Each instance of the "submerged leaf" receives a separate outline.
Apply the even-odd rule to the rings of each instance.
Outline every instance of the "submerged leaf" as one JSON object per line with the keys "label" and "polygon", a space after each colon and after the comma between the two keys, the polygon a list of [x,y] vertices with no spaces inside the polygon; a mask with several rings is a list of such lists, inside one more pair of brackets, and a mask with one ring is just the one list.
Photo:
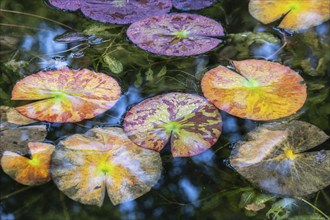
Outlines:
{"label": "submerged leaf", "polygon": [[47,134],[46,125],[30,125],[32,126],[13,127],[0,131],[0,137],[1,141],[0,146],[0,157],[3,151],[13,151],[19,153],[23,155],[28,153],[30,151],[27,147],[29,142],[43,141],[45,138]]}
{"label": "submerged leaf", "polygon": [[124,119],[123,127],[126,133],[131,140],[142,147],[158,151],[164,148],[164,147],[169,140],[172,147],[172,153],[174,157],[187,157],[199,154],[207,150],[216,142],[220,135],[222,123],[220,114],[216,108],[204,98],[197,95],[181,93],[169,93],[149,98],[134,106],[128,111]]}
{"label": "submerged leaf", "polygon": [[119,98],[121,89],[117,82],[111,77],[101,73],[96,73],[86,69],[80,70],[61,69],[52,71],[41,72],[28,76],[15,84],[12,93],[12,100],[35,100],[35,102],[16,108],[16,110],[27,117],[39,120],[53,122],[77,122],[85,119],[89,119],[105,112],[115,104]]}
{"label": "submerged leaf", "polygon": [[173,4],[174,7],[181,10],[197,10],[205,8],[211,6],[217,0],[172,0]]}
{"label": "submerged leaf", "polygon": [[51,5],[57,8],[61,9],[74,11],[80,9],[85,16],[95,20],[107,23],[122,24],[128,24],[144,18],[169,12],[172,7],[172,3],[171,0],[143,0],[145,1],[137,0],[114,0],[110,1],[98,0],[76,0],[72,1],[64,0],[48,0]]}
{"label": "submerged leaf", "polygon": [[281,28],[290,30],[295,31],[306,29],[320,24],[330,19],[330,0],[266,0],[250,0],[249,7],[249,11],[252,16],[263,23],[267,24],[282,18],[284,17],[279,26]]}
{"label": "submerged leaf", "polygon": [[5,151],[1,160],[1,165],[5,173],[13,179],[18,182],[25,185],[39,185],[47,182],[51,179],[49,170],[51,154],[52,154],[54,150],[54,146],[50,144],[38,142],[29,142],[28,145],[31,154],[31,158],[24,157],[16,153],[9,151]]}
{"label": "submerged leaf", "polygon": [[103,202],[106,190],[114,205],[135,199],[141,196],[150,190],[152,186],[156,184],[161,175],[161,159],[159,153],[139,147],[129,140],[121,128],[110,127],[106,128],[94,128],[83,135],[79,134],[71,136],[60,142],[60,148],[56,150],[53,155],[51,169],[51,173],[54,181],[58,188],[62,191],[69,197],[84,204],[96,205],[101,206]]}
{"label": "submerged leaf", "polygon": [[240,142],[237,144],[230,157],[230,163],[239,173],[262,189],[275,194],[294,196],[304,196],[312,193],[324,188],[330,184],[330,151],[323,150],[314,152],[304,152],[326,141],[329,137],[322,131],[318,128],[306,122],[298,121],[293,121],[286,124],[271,126],[261,126],[256,130],[249,133],[246,141]]}
{"label": "submerged leaf", "polygon": [[306,87],[303,79],[298,73],[287,67],[277,63],[267,61],[250,59],[252,60],[232,61],[237,72],[223,66],[219,66],[207,72],[204,76],[201,83],[203,93],[207,99],[220,109],[238,117],[256,120],[273,120],[289,116],[297,112],[303,105],[307,96]]}
{"label": "submerged leaf", "polygon": [[220,23],[212,19],[200,15],[190,14],[171,14],[167,15],[149,17],[131,24],[127,31],[127,35],[131,41],[143,49],[153,53],[169,56],[187,56],[201,54],[213,49],[222,41],[214,37],[224,36],[224,30]]}

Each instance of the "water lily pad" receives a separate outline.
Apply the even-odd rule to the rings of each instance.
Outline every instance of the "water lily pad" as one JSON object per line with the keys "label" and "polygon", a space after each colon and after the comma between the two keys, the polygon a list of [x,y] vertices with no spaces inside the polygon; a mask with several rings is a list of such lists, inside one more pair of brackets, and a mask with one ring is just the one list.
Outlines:
{"label": "water lily pad", "polygon": [[330,1],[326,0],[314,1],[316,0],[266,0],[250,0],[249,7],[249,11],[252,16],[263,23],[266,24],[273,22],[284,17],[279,26],[281,28],[287,29],[292,31],[296,31],[306,29],[320,24],[330,19]]}
{"label": "water lily pad", "polygon": [[275,194],[294,196],[302,196],[310,194],[324,188],[330,184],[330,150],[325,150],[310,152],[309,150],[326,141],[329,137],[321,130],[315,126],[306,122],[298,121],[291,121],[291,123],[274,126],[262,126],[247,135],[247,140],[237,143],[230,157],[230,163],[239,173],[262,189]]}
{"label": "water lily pad", "polygon": [[47,182],[51,179],[49,170],[51,154],[52,154],[54,150],[54,146],[50,144],[38,142],[29,142],[28,145],[31,154],[31,158],[24,157],[16,153],[9,151],[5,151],[1,160],[1,165],[5,173],[13,179],[18,182],[25,185],[39,185]]}
{"label": "water lily pad", "polygon": [[137,198],[148,192],[157,182],[160,177],[161,171],[161,159],[159,153],[139,147],[129,140],[121,128],[110,127],[106,128],[93,128],[83,135],[79,134],[74,135],[60,142],[59,147],[53,155],[51,169],[51,173],[54,181],[58,188],[66,194],[70,198],[84,204],[96,205],[101,206],[103,202],[106,190],[114,205]]}
{"label": "water lily pad", "polygon": [[188,14],[168,14],[170,15],[165,15],[150,17],[132,24],[127,31],[127,35],[132,42],[136,44],[141,48],[150,52],[163,55],[172,56],[187,56],[201,54],[213,49],[222,41],[215,37],[224,36],[224,30],[220,23],[212,19],[200,15]]}
{"label": "water lily pad", "polygon": [[12,100],[34,100],[35,102],[15,108],[16,110],[27,117],[43,121],[56,122],[77,122],[85,119],[89,119],[105,112],[115,104],[119,98],[121,89],[117,82],[111,77],[101,73],[96,73],[86,69],[80,70],[61,69],[53,71],[41,72],[28,76],[15,84],[12,93]]}
{"label": "water lily pad", "polygon": [[164,14],[169,12],[172,8],[172,4],[171,0],[142,0],[144,1],[136,0],[112,0],[108,1],[100,0],[88,0],[90,1],[82,0],[69,1],[65,0],[49,0],[50,5],[54,6],[61,9],[68,10],[76,10],[80,9],[85,16],[95,20],[107,23],[122,24],[128,24],[151,16]]}
{"label": "water lily pad", "polygon": [[15,108],[6,106],[0,106],[0,131],[3,130],[16,127],[20,125],[25,125],[36,122],[36,121],[33,120],[24,116],[18,112],[17,111]]}
{"label": "water lily pad", "polygon": [[46,125],[29,125],[31,126],[13,127],[7,128],[3,130],[0,131],[0,137],[1,141],[0,146],[0,157],[4,151],[13,151],[20,154],[24,155],[29,153],[28,143],[31,142],[43,141],[46,137],[47,133]]}
{"label": "water lily pad", "polygon": [[173,4],[174,7],[180,10],[198,10],[211,6],[217,0],[172,0]]}
{"label": "water lily pad", "polygon": [[210,148],[218,139],[221,133],[222,120],[219,111],[210,103],[205,99],[197,95],[181,93],[169,93],[153,97],[145,100],[131,108],[125,116],[123,126],[126,133],[131,140],[140,146],[157,151],[161,151],[169,140],[172,147],[172,153],[174,157],[187,157],[199,154]]}
{"label": "water lily pad", "polygon": [[288,67],[282,65],[277,63],[267,61],[250,59],[252,60],[232,61],[236,71],[223,66],[219,66],[207,72],[204,76],[201,83],[204,96],[211,102],[220,109],[236,116],[256,120],[272,120],[285,117],[296,113],[303,105],[307,97],[306,88],[303,78],[299,74]]}

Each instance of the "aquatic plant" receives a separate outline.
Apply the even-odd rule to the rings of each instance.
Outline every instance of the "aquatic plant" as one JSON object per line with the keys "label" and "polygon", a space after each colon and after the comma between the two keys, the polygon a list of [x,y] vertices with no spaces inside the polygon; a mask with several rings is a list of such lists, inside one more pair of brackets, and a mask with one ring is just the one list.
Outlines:
{"label": "aquatic plant", "polygon": [[290,31],[297,31],[307,29],[313,26],[318,25],[330,19],[330,2],[327,0],[321,0],[317,1],[313,0],[268,0],[267,1],[261,0],[250,0],[249,7],[249,11],[252,16],[263,23],[267,24],[283,18],[280,23],[278,27],[286,29]]}
{"label": "aquatic plant", "polygon": [[157,152],[139,147],[129,140],[121,128],[113,127],[106,127],[104,128],[95,128],[82,135],[78,134],[69,137],[59,143],[59,147],[52,156],[51,173],[53,180],[59,189],[70,198],[84,204],[96,205],[101,206],[103,202],[106,190],[111,201],[115,205],[138,198],[149,191],[157,182],[160,177],[162,167],[159,153]]}
{"label": "aquatic plant", "polygon": [[220,23],[212,19],[200,15],[190,14],[171,14],[167,15],[164,15],[149,17],[131,24],[127,30],[127,35],[131,41],[141,48],[150,52],[168,56],[189,56],[204,53],[215,48],[215,47],[223,41],[215,37],[224,36],[224,30]]}
{"label": "aquatic plant", "polygon": [[271,193],[290,196],[305,196],[322,189],[326,187],[330,184],[330,150],[323,150],[310,152],[309,150],[326,141],[330,137],[321,130],[315,126],[306,122],[300,121],[292,121],[288,123],[273,126],[264,125],[247,134],[247,140],[238,142],[232,152],[230,158],[230,162],[234,169],[247,179],[257,186],[266,191]]}
{"label": "aquatic plant", "polygon": [[201,82],[203,93],[206,98],[222,110],[239,117],[256,120],[272,120],[285,117],[295,113],[303,106],[307,96],[306,87],[303,78],[296,72],[289,68],[278,63],[268,61],[251,59],[252,60],[234,61],[232,62],[234,70],[221,66],[212,69],[205,74]]}
{"label": "aquatic plant", "polygon": [[74,11],[80,9],[81,12],[87,17],[101,22],[117,24],[128,24],[151,16],[164,14],[169,12],[172,7],[172,3],[171,0],[148,0],[144,1],[134,0],[115,0],[111,1],[97,0],[92,0],[88,1],[84,0],[76,0],[72,1],[62,0],[48,0],[49,4],[57,8],[61,9]]}
{"label": "aquatic plant", "polygon": [[120,95],[121,89],[117,82],[111,77],[101,73],[96,73],[86,69],[80,70],[72,70],[64,68],[60,70],[41,72],[28,76],[16,83],[12,92],[12,100],[36,100],[38,101],[15,108],[20,113],[27,117],[43,121],[56,122],[77,122],[86,119],[92,118],[106,111],[116,103]]}
{"label": "aquatic plant", "polygon": [[196,155],[205,151],[215,144],[221,133],[221,129],[222,123],[220,114],[216,108],[204,98],[197,95],[176,92],[159,95],[145,100],[132,107],[125,116],[123,124],[124,130],[130,139],[138,145],[152,150],[161,151],[169,141],[172,147],[171,151],[174,157],[187,157]]}
{"label": "aquatic plant", "polygon": [[49,169],[51,155],[55,148],[53,145],[47,143],[35,142],[29,142],[28,146],[30,150],[31,158],[28,158],[14,152],[10,151],[5,151],[1,159],[1,164],[3,171],[13,179],[18,182],[25,185],[38,185],[43,184],[51,180]]}

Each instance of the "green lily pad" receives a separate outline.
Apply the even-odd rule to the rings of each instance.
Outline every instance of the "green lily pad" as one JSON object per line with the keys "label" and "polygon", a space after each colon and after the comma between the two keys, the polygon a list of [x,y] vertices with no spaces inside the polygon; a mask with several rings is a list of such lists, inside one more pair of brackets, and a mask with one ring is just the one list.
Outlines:
{"label": "green lily pad", "polygon": [[121,128],[110,127],[106,128],[93,128],[83,135],[77,134],[69,137],[59,143],[59,148],[53,153],[51,168],[51,174],[55,183],[62,192],[72,199],[85,204],[102,206],[106,190],[111,201],[114,205],[135,199],[148,192],[157,182],[160,177],[162,167],[159,153],[139,147],[129,140]]}
{"label": "green lily pad", "polygon": [[197,95],[176,92],[174,93],[169,93],[153,97],[145,100],[131,108],[124,118],[123,126],[126,133],[131,140],[140,146],[154,150],[161,151],[169,140],[172,147],[172,153],[174,157],[187,157],[199,154],[210,148],[218,139],[221,133],[222,120],[219,111],[209,102],[204,98]]}
{"label": "green lily pad", "polygon": [[292,121],[288,123],[274,126],[262,126],[247,134],[247,140],[237,143],[230,157],[230,163],[241,175],[262,189],[275,194],[294,196],[304,196],[325,188],[330,184],[330,150],[325,150],[310,152],[304,152],[326,141],[329,137],[321,130],[315,126],[306,122],[298,121]]}

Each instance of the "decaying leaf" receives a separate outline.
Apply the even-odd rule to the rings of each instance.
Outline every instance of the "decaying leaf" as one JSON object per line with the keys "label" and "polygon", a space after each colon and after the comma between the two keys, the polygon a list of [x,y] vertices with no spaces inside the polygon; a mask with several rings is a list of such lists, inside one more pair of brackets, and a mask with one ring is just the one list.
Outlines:
{"label": "decaying leaf", "polygon": [[6,106],[0,106],[0,131],[6,129],[16,127],[20,125],[25,125],[36,122],[36,121],[33,120],[24,116],[21,114],[14,108]]}
{"label": "decaying leaf", "polygon": [[249,11],[252,16],[263,23],[267,24],[277,20],[283,18],[279,26],[281,28],[287,29],[292,31],[296,31],[306,29],[320,24],[330,19],[330,0],[266,0],[250,0],[249,7]]}
{"label": "decaying leaf", "polygon": [[54,146],[50,144],[46,143],[36,142],[29,142],[28,146],[30,150],[31,158],[24,157],[19,154],[9,151],[5,151],[1,160],[1,165],[5,173],[13,179],[18,182],[25,185],[39,185],[47,182],[51,179],[49,170],[51,154],[52,154],[54,150]]}
{"label": "decaying leaf", "polygon": [[165,15],[149,17],[134,23],[127,29],[127,35],[131,41],[141,48],[150,52],[168,56],[189,56],[204,53],[215,48],[222,40],[215,38],[217,37],[224,36],[224,31],[221,24],[214,20],[200,15],[190,14],[168,14]]}
{"label": "decaying leaf", "polygon": [[66,69],[43,72],[40,72],[26,77],[15,84],[12,93],[12,100],[34,100],[35,102],[15,108],[23,115],[33,119],[52,122],[77,122],[85,119],[89,119],[105,112],[115,104],[119,98],[121,90],[116,80],[102,73],[96,73],[87,69],[77,70]]}
{"label": "decaying leaf", "polygon": [[298,73],[287,67],[280,64],[268,61],[251,59],[252,60],[232,61],[237,72],[223,66],[219,66],[207,72],[202,79],[201,85],[204,96],[218,108],[231,114],[239,117],[256,120],[273,120],[289,116],[297,112],[304,104],[307,96],[306,87],[303,79]]}
{"label": "decaying leaf", "polygon": [[84,204],[96,205],[102,206],[106,190],[111,201],[114,205],[135,199],[148,192],[157,182],[160,177],[161,171],[161,159],[159,153],[139,147],[129,140],[121,128],[110,127],[106,128],[93,128],[83,135],[79,134],[71,136],[60,142],[59,147],[54,153],[52,159],[51,172],[53,180],[60,190],[69,197]]}
{"label": "decaying leaf", "polygon": [[221,129],[222,123],[219,111],[210,103],[205,99],[197,95],[175,92],[177,93],[169,93],[153,97],[145,100],[131,108],[125,116],[123,126],[126,133],[131,140],[142,147],[158,151],[164,148],[164,147],[169,140],[172,147],[172,153],[174,157],[187,157],[199,154],[210,148],[218,139],[221,133]]}
{"label": "decaying leaf", "polygon": [[310,152],[304,152],[313,148],[330,138],[321,130],[315,126],[306,122],[298,121],[292,121],[288,123],[275,126],[262,126],[247,134],[247,140],[237,143],[230,157],[230,163],[240,174],[259,187],[271,193],[283,195],[296,196],[304,196],[312,193],[324,188],[330,184],[330,150],[325,150]]}

